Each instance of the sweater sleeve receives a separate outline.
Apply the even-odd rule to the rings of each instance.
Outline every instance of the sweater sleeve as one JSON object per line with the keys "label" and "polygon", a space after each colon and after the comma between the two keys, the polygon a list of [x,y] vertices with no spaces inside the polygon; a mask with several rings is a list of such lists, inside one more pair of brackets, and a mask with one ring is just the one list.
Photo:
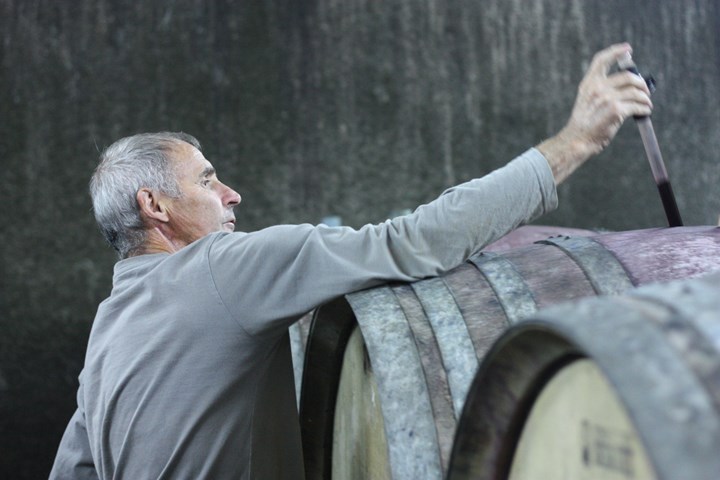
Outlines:
{"label": "sweater sleeve", "polygon": [[338,296],[389,281],[412,281],[441,274],[459,265],[486,245],[515,228],[557,207],[557,196],[554,180],[546,159],[536,149],[531,149],[505,166],[485,176],[451,188],[431,203],[419,207],[412,214],[360,228],[301,225],[282,225],[247,234],[218,234],[210,246],[208,257],[215,286],[230,313],[250,335],[281,331],[307,311]]}
{"label": "sweater sleeve", "polygon": [[97,480],[99,477],[94,464],[87,433],[82,397],[83,393],[82,380],[77,394],[78,402],[78,407],[68,424],[61,440],[49,478],[51,480]]}

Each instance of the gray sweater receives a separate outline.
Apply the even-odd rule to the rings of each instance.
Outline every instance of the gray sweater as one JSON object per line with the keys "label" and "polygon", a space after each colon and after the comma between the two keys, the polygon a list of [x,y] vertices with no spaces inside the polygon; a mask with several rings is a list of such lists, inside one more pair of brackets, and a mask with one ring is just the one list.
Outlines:
{"label": "gray sweater", "polygon": [[303,479],[302,455],[287,327],[313,308],[340,295],[391,281],[411,281],[440,274],[457,266],[483,246],[558,205],[553,177],[545,158],[534,148],[488,176],[454,187],[429,204],[419,207],[413,214],[360,228],[290,225],[276,226],[252,233],[213,233],[172,254],[151,254],[126,259],[116,263],[111,294],[99,307],[91,332],[77,396],[78,407],[62,439],[50,478],[153,479]]}

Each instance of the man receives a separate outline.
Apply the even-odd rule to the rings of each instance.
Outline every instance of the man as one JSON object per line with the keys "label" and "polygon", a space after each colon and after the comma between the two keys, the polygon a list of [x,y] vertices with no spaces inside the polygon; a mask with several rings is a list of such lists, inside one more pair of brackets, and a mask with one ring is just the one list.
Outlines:
{"label": "man", "polygon": [[359,229],[306,225],[278,226],[251,233],[233,233],[239,195],[221,182],[195,139],[183,134],[145,134],[119,140],[104,152],[91,184],[95,214],[103,232],[122,258],[115,267],[111,296],[100,305],[92,329],[77,397],[78,407],[61,442],[50,478],[296,479],[304,477],[287,328],[309,310],[337,296],[392,280],[409,281],[437,275],[457,266],[482,247],[520,225],[557,206],[556,185],[610,142],[628,115],[650,115],[652,106],[646,85],[640,78],[625,72],[608,74],[610,67],[631,50],[628,44],[617,44],[597,54],[581,84],[569,122],[562,131],[486,177],[457,186],[409,215]]}

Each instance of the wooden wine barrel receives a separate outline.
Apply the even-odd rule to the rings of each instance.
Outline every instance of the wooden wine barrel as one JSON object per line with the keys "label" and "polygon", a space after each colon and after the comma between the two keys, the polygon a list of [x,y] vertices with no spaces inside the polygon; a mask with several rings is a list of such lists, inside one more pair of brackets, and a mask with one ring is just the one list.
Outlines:
{"label": "wooden wine barrel", "polygon": [[[534,225],[526,225],[516,229],[486,247],[485,251],[501,251],[531,244],[549,237],[562,235],[583,236],[589,236],[597,232],[589,230],[556,226]],[[298,405],[300,400],[300,393],[306,346],[313,314],[311,312],[289,327],[294,375]]]}
{"label": "wooden wine barrel", "polygon": [[550,479],[717,480],[720,476],[720,277],[717,273],[704,278],[642,287],[624,296],[592,298],[544,310],[508,329],[488,354],[470,388],[453,449],[448,480],[477,479]]}
{"label": "wooden wine barrel", "polygon": [[683,227],[600,234],[589,237],[557,237],[524,247],[502,252],[484,252],[444,276],[407,284],[392,284],[345,296],[316,309],[307,345],[300,406],[300,415],[307,478],[441,479],[447,470],[456,426],[468,389],[480,361],[501,333],[510,325],[546,306],[581,297],[624,292],[636,285],[696,276],[720,269],[720,229],[713,227]]}

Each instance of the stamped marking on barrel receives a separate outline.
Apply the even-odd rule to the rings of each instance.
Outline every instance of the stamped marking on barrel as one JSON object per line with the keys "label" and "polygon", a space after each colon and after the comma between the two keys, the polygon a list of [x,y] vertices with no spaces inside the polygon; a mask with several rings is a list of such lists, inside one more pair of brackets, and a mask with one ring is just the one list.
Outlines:
{"label": "stamped marking on barrel", "polygon": [[515,323],[533,313],[537,310],[537,305],[532,293],[522,276],[516,269],[510,260],[498,254],[490,252],[483,252],[469,259],[486,278],[498,299],[510,323]]}
{"label": "stamped marking on barrel", "polygon": [[599,294],[619,294],[634,287],[625,269],[613,254],[598,242],[586,237],[565,237],[553,237],[536,243],[553,245],[559,248],[569,256],[583,271],[595,290]]}
{"label": "stamped marking on barrel", "polygon": [[551,479],[561,480],[656,480],[656,476],[636,430],[617,395],[596,364],[590,360],[585,359],[574,362],[560,371],[551,379],[537,398],[525,423],[516,448],[510,474],[510,480]]}
{"label": "stamped marking on barrel", "polygon": [[585,418],[582,422],[582,461],[587,469],[597,468],[616,472],[625,478],[636,479],[633,466],[635,452],[633,442],[632,434],[623,429],[619,429],[595,423]]}

